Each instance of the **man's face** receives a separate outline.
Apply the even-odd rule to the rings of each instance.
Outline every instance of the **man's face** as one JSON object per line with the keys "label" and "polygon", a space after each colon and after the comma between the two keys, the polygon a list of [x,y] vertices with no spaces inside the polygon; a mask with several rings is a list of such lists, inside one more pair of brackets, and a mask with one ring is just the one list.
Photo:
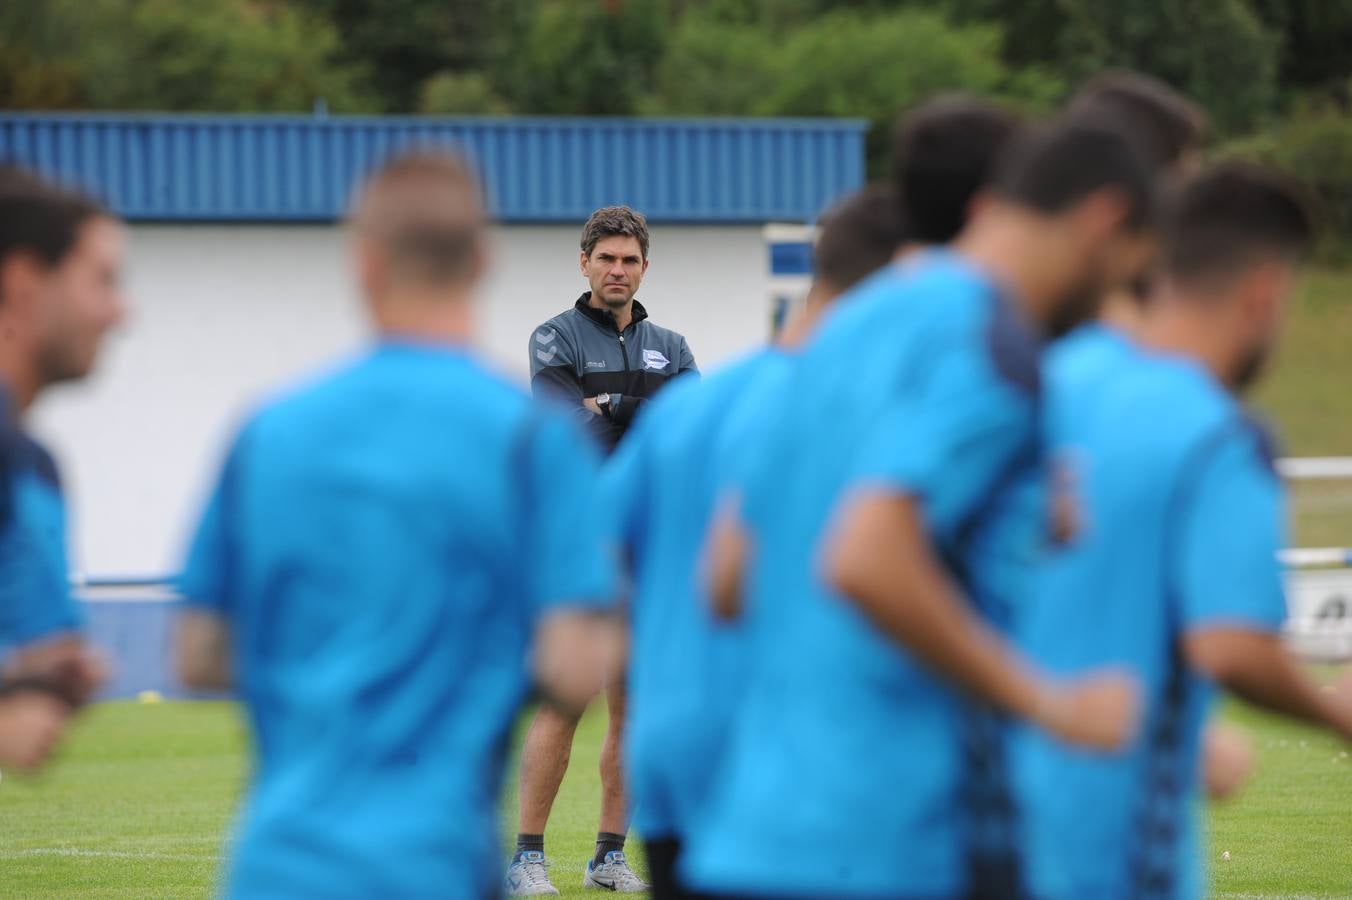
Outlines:
{"label": "man's face", "polygon": [[1258,382],[1267,369],[1278,345],[1286,314],[1297,280],[1295,264],[1270,264],[1247,276],[1246,319],[1248,337],[1243,355],[1232,378],[1234,389],[1239,392],[1246,391]]}
{"label": "man's face", "polygon": [[581,271],[588,280],[593,296],[610,309],[621,309],[633,299],[647,270],[648,262],[643,256],[639,242],[635,237],[618,235],[604,238],[598,241],[589,255],[585,253],[581,256]]}
{"label": "man's face", "polygon": [[1079,279],[1067,288],[1048,325],[1048,331],[1052,337],[1059,337],[1098,314],[1104,297],[1133,283],[1146,271],[1155,254],[1156,247],[1154,239],[1148,235],[1120,229],[1085,252]]}
{"label": "man's face", "polygon": [[43,382],[47,384],[86,377],[93,367],[105,334],[122,320],[126,312],[121,283],[125,238],[122,226],[111,219],[99,217],[87,221],[81,228],[75,245],[63,260],[47,274],[37,314],[38,361]]}

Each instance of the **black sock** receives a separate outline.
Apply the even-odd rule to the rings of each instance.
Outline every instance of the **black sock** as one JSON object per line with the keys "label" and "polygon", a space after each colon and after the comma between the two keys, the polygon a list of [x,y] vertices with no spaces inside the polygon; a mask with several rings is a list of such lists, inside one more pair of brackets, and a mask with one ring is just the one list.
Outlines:
{"label": "black sock", "polygon": [[543,834],[534,834],[518,833],[514,861],[519,859],[523,853],[534,851],[543,853],[544,849],[544,838]]}
{"label": "black sock", "polygon": [[613,851],[623,851],[626,838],[625,834],[620,834],[604,832],[598,832],[594,865],[600,865],[604,863],[606,854]]}

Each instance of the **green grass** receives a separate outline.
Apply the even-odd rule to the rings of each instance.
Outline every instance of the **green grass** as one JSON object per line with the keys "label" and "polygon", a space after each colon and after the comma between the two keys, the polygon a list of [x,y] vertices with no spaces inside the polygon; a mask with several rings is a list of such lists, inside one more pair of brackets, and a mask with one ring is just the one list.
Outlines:
{"label": "green grass", "polygon": [[[1254,397],[1256,406],[1276,424],[1283,454],[1295,456],[1352,456],[1352,392],[1352,271],[1318,270],[1307,276],[1291,309],[1286,331],[1269,377],[1265,379]],[[1292,494],[1293,542],[1295,546],[1352,546],[1352,481],[1297,483]]]}
{"label": "green grass", "polygon": [[[1214,808],[1210,821],[1211,868],[1218,897],[1309,897],[1346,898],[1352,895],[1352,839],[1348,832],[1352,802],[1352,764],[1347,745],[1325,734],[1237,705],[1226,710],[1227,718],[1249,729],[1255,737],[1258,760],[1256,778],[1238,799]],[[1222,860],[1222,853],[1229,851],[1230,860]]]}
{"label": "green grass", "polygon": [[[226,827],[243,775],[242,733],[233,705],[222,703],[109,704],[95,707],[81,720],[59,761],[39,780],[6,777],[0,784],[0,893],[7,898],[200,898],[210,894]],[[1258,777],[1239,799],[1212,811],[1209,859],[1217,898],[1352,897],[1352,843],[1347,832],[1352,801],[1352,761],[1338,742],[1319,733],[1234,706],[1226,716],[1252,730],[1259,755]],[[599,704],[580,726],[572,766],[558,800],[547,837],[555,881],[566,897],[597,896],[580,888],[581,868],[594,839],[599,791],[597,762],[606,713]],[[510,841],[516,801],[504,798],[504,856]],[[642,859],[635,841],[632,855],[641,870]]]}
{"label": "green grass", "polygon": [[1292,307],[1283,339],[1271,372],[1255,396],[1256,405],[1276,422],[1286,454],[1302,456],[1352,456],[1352,418],[1349,414],[1349,387],[1352,381],[1352,272],[1320,270],[1308,274]]}
{"label": "green grass", "polygon": [[[0,784],[0,895],[10,900],[21,898],[198,898],[210,896],[225,833],[245,775],[243,726],[233,704],[218,702],[144,704],[116,702],[94,706],[79,720],[61,756],[41,778],[25,779],[6,773]],[[564,897],[596,897],[580,887],[583,867],[594,848],[600,791],[598,759],[606,722],[604,704],[597,704],[579,727],[570,769],[557,801],[546,838],[554,880]],[[515,833],[515,772],[503,807],[504,859]],[[634,840],[626,850],[637,872],[647,874],[640,845]]]}

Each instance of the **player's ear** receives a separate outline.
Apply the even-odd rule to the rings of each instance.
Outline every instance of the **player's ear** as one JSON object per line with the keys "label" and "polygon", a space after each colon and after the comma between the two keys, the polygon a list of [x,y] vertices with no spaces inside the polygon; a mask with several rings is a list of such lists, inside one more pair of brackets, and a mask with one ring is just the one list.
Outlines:
{"label": "player's ear", "polygon": [[645,256],[642,262],[641,274],[646,274],[649,266],[650,260]]}
{"label": "player's ear", "polygon": [[586,251],[580,252],[580,270],[584,277],[588,275],[587,269],[589,260],[589,255]]}

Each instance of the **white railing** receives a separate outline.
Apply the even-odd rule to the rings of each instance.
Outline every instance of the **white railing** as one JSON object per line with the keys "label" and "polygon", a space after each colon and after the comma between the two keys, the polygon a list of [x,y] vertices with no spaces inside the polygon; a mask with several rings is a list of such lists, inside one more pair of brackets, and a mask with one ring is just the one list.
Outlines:
{"label": "white railing", "polygon": [[[1305,657],[1315,661],[1338,662],[1352,660],[1352,549],[1345,547],[1295,548],[1284,551],[1280,557],[1287,568],[1286,584],[1289,615],[1285,630],[1291,645]],[[1289,481],[1352,480],[1352,457],[1319,457],[1315,458],[1286,458],[1278,461],[1278,471]]]}

